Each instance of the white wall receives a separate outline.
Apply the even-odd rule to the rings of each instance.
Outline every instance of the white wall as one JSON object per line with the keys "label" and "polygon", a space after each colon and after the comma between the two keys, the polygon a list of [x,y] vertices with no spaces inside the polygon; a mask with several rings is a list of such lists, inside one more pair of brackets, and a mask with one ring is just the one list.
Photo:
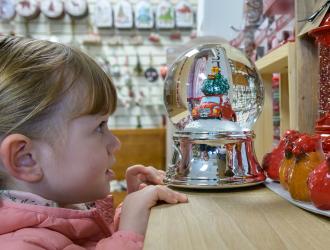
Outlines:
{"label": "white wall", "polygon": [[244,28],[243,13],[243,6],[244,0],[198,0],[197,19],[197,30],[198,36],[219,36],[229,40],[233,39],[237,33],[232,30],[229,26],[233,26],[236,28]]}

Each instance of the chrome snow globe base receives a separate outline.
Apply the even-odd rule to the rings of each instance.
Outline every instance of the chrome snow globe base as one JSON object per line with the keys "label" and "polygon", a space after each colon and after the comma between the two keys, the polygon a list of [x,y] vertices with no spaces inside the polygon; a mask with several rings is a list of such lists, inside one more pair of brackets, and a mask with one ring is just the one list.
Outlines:
{"label": "chrome snow globe base", "polygon": [[226,43],[214,43],[200,45],[190,49],[177,58],[170,68],[164,86],[164,100],[168,115],[175,128],[173,136],[173,152],[172,159],[166,170],[165,183],[171,186],[187,188],[195,188],[214,189],[244,187],[262,183],[265,179],[265,175],[256,158],[253,144],[254,134],[252,127],[261,113],[264,96],[264,89],[258,73],[253,63],[239,50]]}
{"label": "chrome snow globe base", "polygon": [[255,185],[261,183],[265,180],[265,176],[254,154],[253,141],[254,134],[252,132],[236,133],[197,133],[199,134],[178,132],[173,136],[174,144],[174,150],[172,160],[167,169],[165,183],[176,187],[217,189],[218,188],[231,188]]}

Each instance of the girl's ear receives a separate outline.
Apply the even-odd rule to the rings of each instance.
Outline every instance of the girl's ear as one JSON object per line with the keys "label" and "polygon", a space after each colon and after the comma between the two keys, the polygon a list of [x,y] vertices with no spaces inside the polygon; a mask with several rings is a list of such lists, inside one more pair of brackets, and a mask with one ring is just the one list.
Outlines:
{"label": "girl's ear", "polygon": [[36,161],[33,147],[31,139],[21,134],[12,134],[5,137],[2,141],[0,145],[0,156],[4,167],[10,175],[18,179],[28,182],[37,182],[41,180],[43,176],[43,172],[37,161]]}

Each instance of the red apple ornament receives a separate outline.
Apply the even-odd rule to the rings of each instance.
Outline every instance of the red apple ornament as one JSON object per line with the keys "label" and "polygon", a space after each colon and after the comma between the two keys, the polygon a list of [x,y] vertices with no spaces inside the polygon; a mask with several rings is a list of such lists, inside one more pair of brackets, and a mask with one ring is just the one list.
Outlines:
{"label": "red apple ornament", "polygon": [[308,187],[310,191],[311,199],[314,205],[318,208],[324,210],[330,210],[330,154],[328,154],[323,162],[315,169],[310,174],[308,180]]}
{"label": "red apple ornament", "polygon": [[283,159],[285,155],[285,149],[287,145],[295,140],[299,137],[299,132],[295,130],[288,130],[281,139],[277,147],[272,150],[272,152],[266,154],[263,159],[262,164],[262,168],[266,171],[267,177],[275,181],[279,181],[279,170],[281,162]]}

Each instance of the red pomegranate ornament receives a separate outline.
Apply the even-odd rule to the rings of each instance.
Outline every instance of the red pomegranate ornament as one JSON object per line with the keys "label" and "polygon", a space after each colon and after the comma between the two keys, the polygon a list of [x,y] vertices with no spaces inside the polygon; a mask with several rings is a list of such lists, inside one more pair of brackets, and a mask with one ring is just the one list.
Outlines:
{"label": "red pomegranate ornament", "polygon": [[275,181],[279,181],[280,179],[279,174],[279,170],[281,162],[285,156],[285,148],[289,147],[292,143],[294,141],[299,137],[299,132],[295,130],[288,130],[281,139],[277,147],[272,150],[272,152],[266,154],[263,159],[262,164],[262,168],[266,171],[267,177]]}
{"label": "red pomegranate ornament", "polygon": [[310,174],[308,180],[308,187],[310,192],[311,198],[311,200],[316,207],[323,210],[330,210],[330,154],[328,154],[323,162],[315,169]]}

